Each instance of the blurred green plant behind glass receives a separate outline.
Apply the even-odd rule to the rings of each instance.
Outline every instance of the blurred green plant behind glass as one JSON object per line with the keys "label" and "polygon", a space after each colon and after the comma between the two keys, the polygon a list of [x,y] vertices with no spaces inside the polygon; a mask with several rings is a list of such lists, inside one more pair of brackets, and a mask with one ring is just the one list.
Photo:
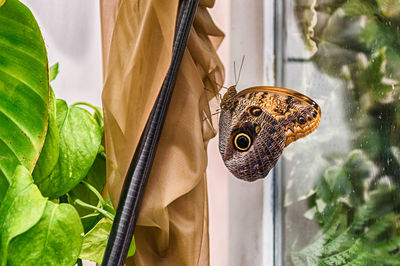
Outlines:
{"label": "blurred green plant behind glass", "polygon": [[[288,19],[288,34],[290,39],[290,27],[296,28],[305,52],[295,54],[291,42],[287,42],[286,86],[306,87],[306,94],[316,98],[323,111],[321,127],[310,139],[291,149],[285,157],[284,179],[285,193],[284,224],[284,265],[400,265],[400,53],[400,0],[296,0],[285,2]],[[301,69],[303,78],[300,85],[292,75],[294,69]]]}

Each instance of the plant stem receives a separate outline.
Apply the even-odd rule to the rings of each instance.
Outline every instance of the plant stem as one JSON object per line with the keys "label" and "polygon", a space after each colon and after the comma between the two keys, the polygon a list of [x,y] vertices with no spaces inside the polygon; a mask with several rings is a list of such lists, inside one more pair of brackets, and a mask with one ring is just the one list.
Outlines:
{"label": "plant stem", "polygon": [[102,206],[106,205],[107,204],[101,195],[97,190],[96,188],[95,188],[87,182],[83,180],[81,182],[92,192],[95,194]]}
{"label": "plant stem", "polygon": [[97,114],[101,117],[103,117],[102,113],[101,108],[95,106],[85,102],[76,102],[77,103],[73,103],[71,106],[83,105],[88,107],[94,110],[95,113],[99,113]]}
{"label": "plant stem", "polygon": [[73,106],[82,105],[87,106],[95,110],[96,110],[99,108],[97,107],[85,102],[76,102],[70,105]]}
{"label": "plant stem", "polygon": [[74,204],[78,205],[84,208],[91,209],[97,211],[102,214],[106,217],[112,221],[114,220],[114,215],[107,211],[96,206],[94,206],[85,202],[84,202],[76,197],[72,191],[71,192],[70,190],[69,195]]}
{"label": "plant stem", "polygon": [[114,215],[102,209],[97,207],[84,202],[82,200],[78,199],[74,200],[74,203],[82,207],[98,211],[106,217],[113,221],[114,219]]}

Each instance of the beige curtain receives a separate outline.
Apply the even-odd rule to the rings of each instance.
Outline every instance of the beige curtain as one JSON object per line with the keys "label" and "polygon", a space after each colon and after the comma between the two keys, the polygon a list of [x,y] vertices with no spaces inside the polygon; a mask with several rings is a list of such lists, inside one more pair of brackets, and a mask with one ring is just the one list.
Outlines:
{"label": "beige curtain", "polygon": [[[223,39],[223,34],[214,24],[207,10],[213,6],[214,0],[200,2],[184,56],[147,186],[135,232],[137,250],[135,256],[128,260],[128,265],[209,265],[207,189],[206,189],[207,143],[216,133],[210,110],[215,108],[215,97],[224,78],[223,67],[215,51]],[[103,102],[105,121],[105,141],[107,158],[108,192],[116,207],[124,178],[134,151],[168,69],[170,62],[176,18],[179,0],[101,0],[104,81]]]}

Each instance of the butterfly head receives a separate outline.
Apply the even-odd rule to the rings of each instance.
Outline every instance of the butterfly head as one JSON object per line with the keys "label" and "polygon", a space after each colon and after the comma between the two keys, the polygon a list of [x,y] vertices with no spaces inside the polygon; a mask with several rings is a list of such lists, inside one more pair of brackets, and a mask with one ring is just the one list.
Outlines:
{"label": "butterfly head", "polygon": [[232,86],[228,88],[226,93],[223,96],[220,105],[222,110],[223,109],[228,109],[232,108],[233,103],[236,95],[237,95],[236,86]]}

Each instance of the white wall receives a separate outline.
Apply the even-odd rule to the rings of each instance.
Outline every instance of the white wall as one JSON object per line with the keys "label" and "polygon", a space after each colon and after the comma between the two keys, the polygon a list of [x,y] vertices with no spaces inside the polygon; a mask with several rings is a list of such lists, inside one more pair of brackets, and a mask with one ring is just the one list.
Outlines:
{"label": "white wall", "polygon": [[[208,176],[210,219],[210,249],[212,266],[267,265],[273,265],[273,226],[272,175],[265,179],[250,183],[239,180],[229,174],[221,161],[217,147],[218,137],[209,143],[209,159]],[[238,91],[254,85],[274,85],[274,69],[273,55],[274,47],[274,0],[255,0],[251,1],[231,0],[217,0],[215,7],[211,12],[216,23],[225,32],[226,37],[219,51],[221,57],[226,68],[226,77],[225,86],[234,85],[233,64],[235,60],[237,68],[245,55],[245,60],[238,85]]]}
{"label": "white wall", "polygon": [[[218,136],[217,136],[209,142],[208,149],[208,158],[207,177],[209,204],[209,225],[210,247],[210,266],[228,266],[229,258],[229,197],[228,193],[229,187],[229,179],[228,172],[224,165],[218,149]],[[230,10],[231,0],[216,0],[215,7],[209,10],[216,24],[226,35],[218,51],[218,53],[225,67],[229,69],[230,59]],[[230,71],[226,68],[225,85],[229,84],[230,80]],[[226,92],[223,89],[221,93]]]}
{"label": "white wall", "polygon": [[22,2],[30,8],[38,22],[44,38],[49,58],[49,65],[59,62],[59,74],[56,79],[51,84],[55,92],[56,97],[64,99],[69,103],[80,101],[86,101],[101,107],[102,76],[101,40],[100,29],[99,2],[95,0],[22,0]]}

